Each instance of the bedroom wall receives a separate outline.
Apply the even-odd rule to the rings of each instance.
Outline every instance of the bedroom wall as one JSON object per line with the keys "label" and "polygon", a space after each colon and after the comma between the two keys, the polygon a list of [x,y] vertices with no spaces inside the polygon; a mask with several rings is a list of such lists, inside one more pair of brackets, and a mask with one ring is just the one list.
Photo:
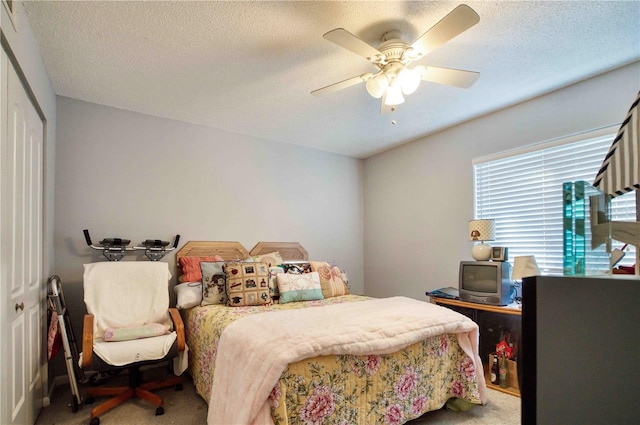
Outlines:
{"label": "bedroom wall", "polygon": [[[299,241],[307,250],[312,260],[334,260],[348,271],[353,292],[363,293],[363,205],[362,164],[360,160],[301,147],[257,139],[216,129],[150,116],[58,96],[58,118],[55,226],[56,272],[62,279],[73,325],[79,333],[85,310],[81,283],[84,263],[105,260],[101,253],[88,247],[83,236],[83,229],[89,229],[95,244],[103,238],[117,237],[129,239],[135,244],[148,239],[172,240],[177,233],[181,235],[179,247],[189,240],[240,241],[248,251],[259,241]],[[175,273],[175,251],[162,258]],[[142,256],[126,256],[125,260],[147,260]]]}
{"label": "bedroom wall", "polygon": [[640,87],[640,61],[631,64],[554,92],[457,126],[364,160],[365,216],[365,294],[372,296],[402,295],[426,300],[425,291],[447,286],[457,286],[459,260],[472,260],[470,253],[471,245],[467,238],[467,221],[473,218],[473,192],[472,159],[619,123],[623,120]]}

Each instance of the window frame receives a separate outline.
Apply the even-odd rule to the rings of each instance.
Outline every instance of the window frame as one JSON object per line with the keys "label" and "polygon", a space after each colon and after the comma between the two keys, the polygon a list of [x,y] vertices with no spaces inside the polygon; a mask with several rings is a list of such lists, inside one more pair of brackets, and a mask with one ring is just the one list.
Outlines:
{"label": "window frame", "polygon": [[[495,246],[505,246],[509,248],[509,259],[522,255],[534,255],[542,273],[563,273],[562,184],[558,180],[570,181],[583,180],[592,183],[607,152],[619,129],[619,124],[596,129],[481,157],[472,160],[473,190],[473,210],[475,219],[490,218],[496,220],[496,238],[491,244]],[[562,175],[572,161],[571,153],[562,153],[566,149],[571,152],[581,149],[579,144],[584,144],[583,148],[595,146],[591,155],[585,150],[585,160],[589,165],[580,164],[574,161],[573,167],[578,171],[581,167],[589,169],[567,174],[575,175],[582,173],[582,177],[569,178],[563,179]],[[623,217],[629,220],[631,210],[627,206],[632,203],[635,214],[635,195],[632,193],[615,198],[611,203],[612,219],[619,220],[621,216],[615,215],[615,211],[621,208],[615,204],[625,205]],[[529,191],[532,197],[528,199],[527,187],[531,188],[531,181],[517,183],[517,179],[534,169],[540,169],[543,174],[539,176],[540,187]],[[543,214],[541,220],[531,219],[518,220],[526,206],[527,198],[530,202],[528,215]],[[633,265],[635,258],[635,248],[627,247],[630,252],[620,264]],[[504,186],[513,192],[500,195],[500,178],[505,179]],[[542,165],[525,166],[527,158],[536,158]],[[620,248],[623,244],[613,241],[613,248]],[[523,184],[518,191],[509,185]],[[533,192],[541,198],[542,202],[533,199]],[[497,171],[499,166],[504,166],[504,175]],[[482,189],[483,184],[496,187]],[[511,215],[509,208],[514,208],[515,216]],[[529,230],[522,224],[530,224]],[[562,173],[553,174],[562,169]],[[523,203],[522,209],[517,203]],[[554,161],[554,154],[559,157]],[[544,189],[545,184],[551,185]],[[507,166],[515,167],[509,170]],[[518,169],[517,162],[521,162]],[[599,154],[602,150],[601,160]],[[487,196],[492,198],[488,201]]]}

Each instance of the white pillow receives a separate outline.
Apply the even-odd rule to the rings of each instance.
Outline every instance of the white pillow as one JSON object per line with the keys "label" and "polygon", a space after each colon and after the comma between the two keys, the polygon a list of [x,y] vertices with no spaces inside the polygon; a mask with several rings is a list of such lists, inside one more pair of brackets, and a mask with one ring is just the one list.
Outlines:
{"label": "white pillow", "polygon": [[181,309],[187,309],[199,305],[202,301],[202,282],[187,282],[175,286],[174,289],[177,295],[177,299],[176,308]]}
{"label": "white pillow", "polygon": [[318,272],[312,272],[310,273],[298,274],[278,273],[276,276],[280,299],[281,304],[298,301],[306,301],[323,299],[319,274]]}

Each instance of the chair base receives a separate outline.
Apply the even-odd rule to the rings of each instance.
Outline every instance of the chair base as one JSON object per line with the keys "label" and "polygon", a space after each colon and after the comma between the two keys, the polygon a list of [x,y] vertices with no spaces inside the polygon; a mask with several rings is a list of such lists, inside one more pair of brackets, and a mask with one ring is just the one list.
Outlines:
{"label": "chair base", "polygon": [[98,397],[113,396],[110,399],[95,407],[91,411],[91,425],[97,425],[99,421],[98,417],[118,406],[130,399],[134,397],[146,400],[158,408],[156,410],[156,415],[161,415],[164,413],[163,404],[163,399],[151,391],[175,386],[177,389],[181,389],[182,380],[182,376],[176,376],[161,380],[145,383],[141,383],[141,374],[138,367],[129,368],[129,386],[97,388],[89,388],[86,393],[87,397]]}

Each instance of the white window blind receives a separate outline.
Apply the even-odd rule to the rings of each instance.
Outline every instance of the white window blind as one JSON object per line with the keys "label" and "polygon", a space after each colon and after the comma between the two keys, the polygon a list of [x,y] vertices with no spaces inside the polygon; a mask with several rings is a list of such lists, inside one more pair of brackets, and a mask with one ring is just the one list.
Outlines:
{"label": "white window blind", "polygon": [[[562,216],[563,200],[562,191],[563,183],[582,180],[592,183],[608,151],[615,134],[610,134],[533,150],[529,149],[496,159],[474,162],[475,219],[490,218],[496,220],[496,238],[491,245],[509,247],[509,259],[522,255],[534,255],[540,269],[546,273],[563,273],[563,220]],[[631,193],[613,199],[611,206],[613,220],[636,221],[635,193]],[[627,264],[633,264],[634,254],[628,253]]]}

